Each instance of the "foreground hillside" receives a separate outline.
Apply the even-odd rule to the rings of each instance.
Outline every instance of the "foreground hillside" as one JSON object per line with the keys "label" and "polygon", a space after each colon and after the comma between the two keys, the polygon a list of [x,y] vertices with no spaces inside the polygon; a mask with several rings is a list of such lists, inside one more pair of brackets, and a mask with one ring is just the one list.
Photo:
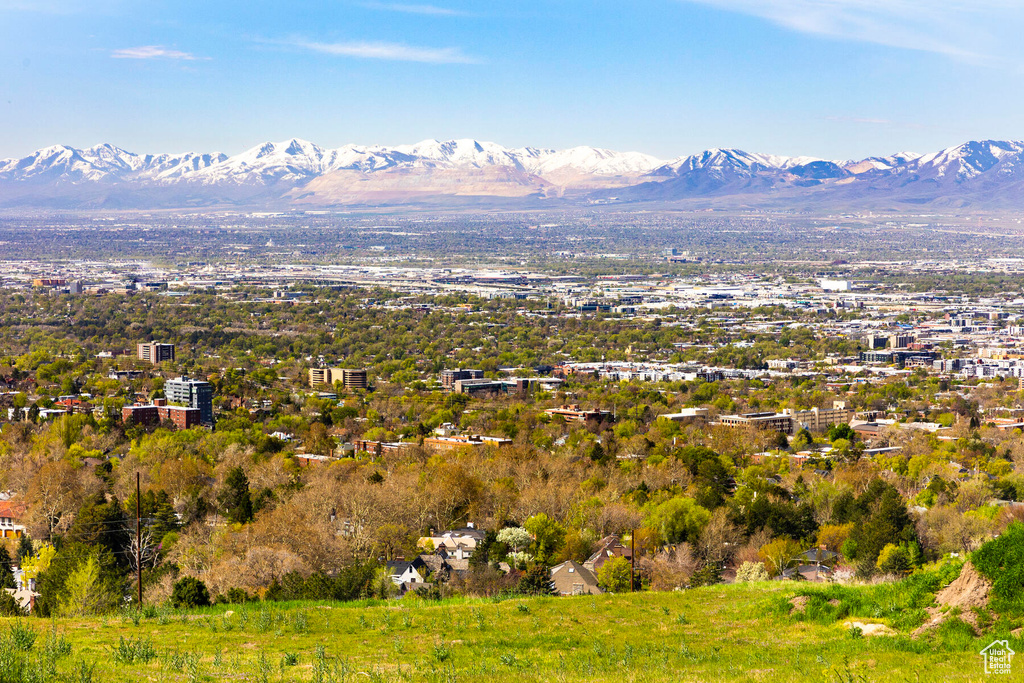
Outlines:
{"label": "foreground hillside", "polygon": [[[409,599],[385,604],[260,603],[179,613],[151,610],[136,623],[128,616],[52,623],[39,619],[6,620],[4,646],[0,650],[0,681],[59,680],[52,666],[65,680],[124,681],[169,680],[398,681],[570,680],[581,681],[873,681],[878,680],[979,681],[985,678],[979,653],[997,634],[1018,651],[1023,642],[995,628],[979,639],[956,621],[920,641],[908,637],[920,606],[931,599],[908,587],[822,588],[786,582],[711,587],[679,592],[554,598],[428,602]],[[860,622],[886,622],[898,632],[892,637],[866,637],[845,627],[848,612]],[[16,650],[26,626],[40,634],[27,655]],[[798,593],[811,594],[800,613],[791,611],[790,599]],[[866,610],[878,614],[874,619],[855,616]],[[27,666],[20,676],[14,671],[19,660]]]}

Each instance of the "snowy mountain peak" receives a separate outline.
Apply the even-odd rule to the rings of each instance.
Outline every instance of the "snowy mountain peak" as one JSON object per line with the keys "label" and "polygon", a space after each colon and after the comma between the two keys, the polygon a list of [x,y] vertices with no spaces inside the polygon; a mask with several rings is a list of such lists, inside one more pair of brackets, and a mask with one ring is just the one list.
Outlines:
{"label": "snowy mountain peak", "polygon": [[833,161],[812,157],[753,153],[734,148],[714,148],[666,162],[645,154],[582,145],[560,150],[538,147],[511,148],[474,138],[429,139],[405,146],[350,145],[329,149],[299,138],[265,142],[231,156],[220,153],[135,154],[107,142],[79,150],[65,145],[51,145],[19,159],[0,159],[0,205],[75,205],[74,196],[91,203],[98,197],[118,196],[119,205],[146,205],[146,196],[171,203],[184,196],[186,205],[253,201],[254,196],[280,202],[353,203],[410,196],[457,195],[546,198],[589,197],[592,192],[609,191],[594,199],[622,201],[669,200],[745,195],[797,196],[806,187],[849,198],[852,205],[863,198],[910,197],[917,203],[944,195],[962,197],[974,192],[985,201],[1024,185],[1024,141],[974,140],[926,155],[908,152],[848,161]]}

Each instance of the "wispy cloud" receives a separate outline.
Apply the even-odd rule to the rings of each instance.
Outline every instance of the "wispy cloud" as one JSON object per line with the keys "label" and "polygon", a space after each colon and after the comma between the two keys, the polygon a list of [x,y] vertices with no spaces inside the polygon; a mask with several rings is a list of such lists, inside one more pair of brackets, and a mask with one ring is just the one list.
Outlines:
{"label": "wispy cloud", "polygon": [[458,10],[426,4],[415,4],[372,2],[365,2],[360,5],[370,9],[403,13],[436,16],[466,16],[466,13]]}
{"label": "wispy cloud", "polygon": [[992,55],[997,53],[987,27],[998,27],[1001,19],[1019,21],[1022,15],[1019,0],[693,0],[680,1],[706,5],[763,18],[782,26],[805,33],[941,54],[963,61],[985,63],[997,61]]}
{"label": "wispy cloud", "polygon": [[411,46],[399,43],[377,42],[342,42],[330,43],[299,41],[292,41],[287,44],[300,48],[324,54],[365,59],[371,59],[439,64],[464,64],[479,63],[479,60],[463,53],[461,49],[452,47],[436,48]]}
{"label": "wispy cloud", "polygon": [[190,53],[167,48],[163,46],[155,45],[142,46],[119,49],[111,51],[111,57],[119,59],[161,59],[194,61],[200,58]]}

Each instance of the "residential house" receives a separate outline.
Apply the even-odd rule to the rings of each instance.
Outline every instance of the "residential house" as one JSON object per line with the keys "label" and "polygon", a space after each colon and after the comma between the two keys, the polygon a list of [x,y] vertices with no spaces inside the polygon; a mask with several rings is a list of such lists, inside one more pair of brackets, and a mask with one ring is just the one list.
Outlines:
{"label": "residential house", "polygon": [[426,537],[421,537],[418,541],[418,546],[436,552],[444,551],[444,557],[448,559],[467,560],[471,557],[478,544],[484,540],[486,534],[471,523],[464,528],[454,529]]}
{"label": "residential house", "polygon": [[417,556],[413,561],[409,562],[403,561],[393,561],[386,564],[385,570],[392,581],[404,591],[425,584],[424,576],[427,565]]}
{"label": "residential house", "polygon": [[582,565],[591,571],[596,573],[604,563],[614,557],[621,557],[627,560],[631,559],[631,553],[630,548],[623,545],[620,539],[617,535],[611,535],[598,541],[598,550],[589,557]]}
{"label": "residential house", "polygon": [[564,596],[577,595],[598,594],[603,592],[598,584],[598,580],[594,572],[580,564],[570,560],[551,568],[551,577],[556,593]]}
{"label": "residential house", "polygon": [[0,538],[20,538],[25,532],[26,527],[21,524],[21,521],[26,509],[25,505],[8,501],[0,501]]}
{"label": "residential house", "polygon": [[13,596],[20,608],[26,613],[31,613],[40,594],[36,591],[25,588],[12,589],[8,588],[5,591]]}

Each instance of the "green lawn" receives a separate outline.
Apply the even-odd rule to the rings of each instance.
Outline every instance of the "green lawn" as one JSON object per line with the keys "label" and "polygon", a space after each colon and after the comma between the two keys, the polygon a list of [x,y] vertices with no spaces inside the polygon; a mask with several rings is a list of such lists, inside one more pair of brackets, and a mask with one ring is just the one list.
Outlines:
{"label": "green lawn", "polygon": [[[884,621],[902,629],[899,637],[854,638],[842,624],[846,612],[905,613],[894,600],[886,609],[868,604],[829,606],[825,599],[873,589],[836,589],[813,601],[806,617],[788,615],[788,596],[827,589],[772,583],[712,587],[672,593],[647,593],[569,598],[531,598],[500,601],[461,599],[436,603],[409,599],[383,604],[256,603],[243,606],[220,606],[186,614],[167,611],[135,623],[127,615],[78,621],[27,619],[19,621],[40,633],[28,654],[14,654],[11,635],[0,650],[0,681],[56,680],[51,663],[68,680],[89,680],[80,669],[93,666],[93,681],[187,681],[210,680],[284,681],[703,681],[986,681],[978,652],[995,637],[974,638],[954,623],[928,642],[912,641],[899,618],[874,619],[857,616],[858,621]],[[116,649],[145,661],[116,662]],[[58,654],[61,635],[71,647],[70,654]],[[27,664],[21,677],[11,674],[19,660]],[[1021,653],[1024,642],[1011,638],[1011,647]],[[6,634],[15,620],[8,619],[0,628]],[[289,655],[297,655],[297,664],[286,663]]]}

